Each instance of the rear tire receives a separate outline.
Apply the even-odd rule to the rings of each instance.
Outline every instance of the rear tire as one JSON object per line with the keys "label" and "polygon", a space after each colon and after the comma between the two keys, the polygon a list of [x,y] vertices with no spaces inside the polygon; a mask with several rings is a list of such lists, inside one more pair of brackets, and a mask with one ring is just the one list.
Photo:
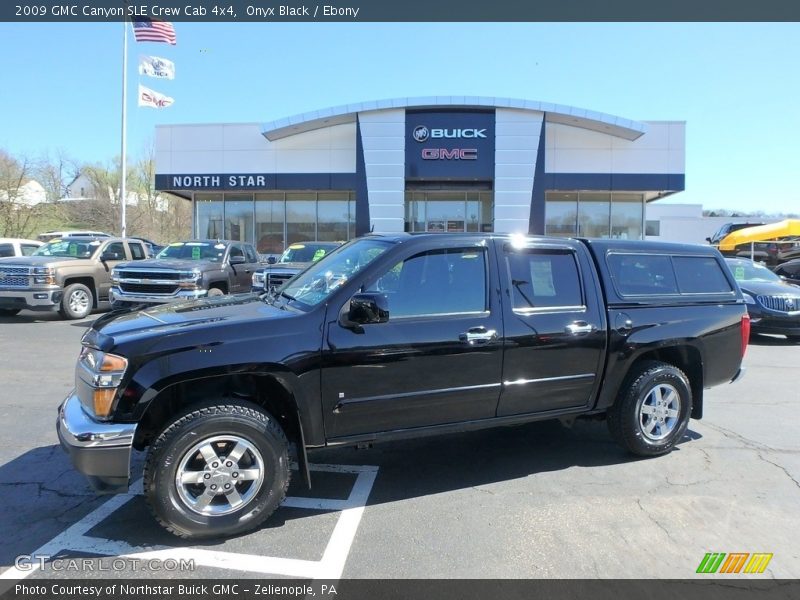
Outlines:
{"label": "rear tire", "polygon": [[663,362],[647,361],[635,367],[626,379],[614,405],[608,410],[607,421],[611,436],[624,448],[637,456],[657,456],[669,453],[685,433],[691,415],[692,397],[690,382],[685,374],[675,366]]}
{"label": "rear tire", "polygon": [[0,317],[11,317],[15,316],[19,313],[21,309],[0,309]]}
{"label": "rear tire", "polygon": [[208,290],[207,296],[210,297],[217,297],[225,295],[225,293],[222,289],[215,287],[213,287]]}
{"label": "rear tire", "polygon": [[94,300],[92,291],[86,286],[79,283],[67,285],[64,291],[59,312],[63,318],[74,320],[84,318],[90,314],[92,310]]}
{"label": "rear tire", "polygon": [[175,536],[190,539],[211,538],[236,535],[256,528],[276,510],[285,497],[290,478],[287,438],[277,421],[254,404],[244,401],[227,401],[223,404],[200,407],[179,416],[162,431],[151,446],[144,468],[144,490],[147,502],[157,521]]}

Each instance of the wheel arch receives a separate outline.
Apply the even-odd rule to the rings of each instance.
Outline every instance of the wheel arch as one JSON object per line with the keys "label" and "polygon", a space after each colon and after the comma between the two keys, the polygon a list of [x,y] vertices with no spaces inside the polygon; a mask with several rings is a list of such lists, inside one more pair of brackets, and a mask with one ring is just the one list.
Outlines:
{"label": "wheel arch", "polygon": [[264,409],[280,424],[289,441],[296,445],[298,465],[308,486],[311,486],[302,416],[294,392],[276,374],[267,372],[253,373],[232,373],[200,375],[196,374],[171,382],[150,398],[139,422],[134,441],[134,447],[141,450],[148,446],[157,435],[179,414],[194,406],[208,401],[210,397],[218,397],[221,404],[227,398],[248,400]]}
{"label": "wheel arch", "polygon": [[70,276],[65,278],[62,286],[65,290],[70,285],[78,283],[86,286],[92,294],[92,300],[93,308],[98,308],[98,293],[96,284],[94,280],[91,276]]}
{"label": "wheel arch", "polygon": [[630,375],[636,371],[644,362],[660,362],[672,365],[678,368],[688,377],[692,394],[692,403],[691,418],[702,419],[703,410],[704,370],[702,354],[698,348],[689,344],[682,344],[649,349],[636,356],[634,360],[630,362],[627,371],[614,395],[616,399],[626,385]]}

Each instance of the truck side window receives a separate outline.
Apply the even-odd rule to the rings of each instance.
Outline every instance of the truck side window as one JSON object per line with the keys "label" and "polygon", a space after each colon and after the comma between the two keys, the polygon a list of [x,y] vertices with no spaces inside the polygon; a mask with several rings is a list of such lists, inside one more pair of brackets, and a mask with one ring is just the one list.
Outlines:
{"label": "truck side window", "polygon": [[0,257],[11,257],[15,256],[14,248],[12,244],[0,244]]}
{"label": "truck side window", "polygon": [[486,252],[484,248],[450,248],[421,253],[396,264],[381,276],[366,291],[384,292],[389,300],[390,318],[403,317],[481,312],[486,310],[487,285]]}
{"label": "truck side window", "polygon": [[135,243],[130,243],[129,241],[129,246],[133,260],[141,260],[146,258],[146,254],[141,244]]}
{"label": "truck side window", "polygon": [[532,249],[528,251],[507,252],[506,257],[512,285],[512,300],[514,309],[524,310],[534,308],[569,307],[579,307],[584,305],[579,272],[574,253],[568,250],[544,250]]}
{"label": "truck side window", "polygon": [[254,248],[249,245],[245,245],[244,248],[246,256],[247,263],[258,263],[259,261],[258,256]]}
{"label": "truck side window", "polygon": [[678,294],[678,287],[670,256],[657,254],[634,254],[612,253],[607,256],[607,262],[611,276],[619,293],[624,296],[632,296],[643,295],[658,296],[668,294]]}
{"label": "truck side window", "polygon": [[103,253],[115,255],[117,257],[116,260],[125,260],[126,255],[123,243],[119,242],[115,242],[107,245]]}
{"label": "truck side window", "polygon": [[673,262],[679,288],[681,293],[729,293],[733,291],[731,286],[724,274],[720,265],[714,257],[708,256],[704,257],[698,256],[673,256]]}
{"label": "truck side window", "polygon": [[240,245],[232,245],[230,251],[229,257],[231,257],[231,258],[235,256],[244,257],[244,254]]}

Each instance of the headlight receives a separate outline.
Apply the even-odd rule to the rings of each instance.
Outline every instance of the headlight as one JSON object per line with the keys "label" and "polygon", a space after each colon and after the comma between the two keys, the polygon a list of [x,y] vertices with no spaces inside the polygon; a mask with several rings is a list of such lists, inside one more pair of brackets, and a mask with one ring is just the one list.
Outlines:
{"label": "headlight", "polygon": [[264,280],[264,274],[261,272],[254,272],[252,276],[252,285],[255,286],[263,286]]}
{"label": "headlight", "polygon": [[192,272],[184,273],[178,284],[181,289],[186,289],[195,290],[199,288],[202,278],[202,273],[198,270],[193,270]]}
{"label": "headlight", "polygon": [[53,267],[34,267],[33,271],[34,279],[34,284],[40,284],[51,285],[55,284],[55,271]]}
{"label": "headlight", "polygon": [[119,274],[116,268],[113,268],[111,272],[111,277],[110,275],[111,283],[114,284],[118,284],[119,282]]}
{"label": "headlight", "polygon": [[91,375],[92,395],[92,407],[95,417],[106,418],[110,415],[116,393],[128,364],[127,358],[87,347],[83,347],[80,355],[79,360]]}
{"label": "headlight", "polygon": [[755,299],[754,299],[752,295],[743,292],[743,297],[746,304],[750,304],[755,305],[757,304]]}

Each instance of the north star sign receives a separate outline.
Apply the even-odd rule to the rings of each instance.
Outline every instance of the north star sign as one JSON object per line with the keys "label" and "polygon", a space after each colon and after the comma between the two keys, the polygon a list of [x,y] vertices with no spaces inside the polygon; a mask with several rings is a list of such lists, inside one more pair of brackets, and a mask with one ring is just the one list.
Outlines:
{"label": "north star sign", "polygon": [[164,190],[248,190],[270,189],[274,182],[274,175],[258,174],[171,174],[169,175],[156,175],[156,188]]}

